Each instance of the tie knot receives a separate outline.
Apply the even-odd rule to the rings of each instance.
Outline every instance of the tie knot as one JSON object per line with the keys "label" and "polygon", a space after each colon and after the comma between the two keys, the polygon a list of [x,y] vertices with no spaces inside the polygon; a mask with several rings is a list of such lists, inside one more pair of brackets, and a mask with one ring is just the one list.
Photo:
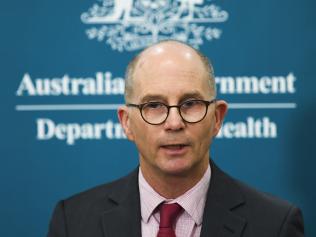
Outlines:
{"label": "tie knot", "polygon": [[182,209],[182,208],[178,203],[166,204],[165,203],[161,205],[159,209],[160,209],[160,227],[165,228],[172,228],[173,225],[177,217],[180,213]]}

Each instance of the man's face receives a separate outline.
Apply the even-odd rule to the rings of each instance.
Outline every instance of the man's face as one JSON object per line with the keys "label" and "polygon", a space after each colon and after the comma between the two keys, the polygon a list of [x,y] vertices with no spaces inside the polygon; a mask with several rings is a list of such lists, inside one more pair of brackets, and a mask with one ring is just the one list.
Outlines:
{"label": "man's face", "polygon": [[[191,124],[183,121],[176,108],[171,108],[167,119],[163,124],[157,125],[152,125],[145,122],[137,108],[124,108],[119,113],[120,119],[127,135],[130,140],[134,141],[139,151],[140,159],[140,164],[142,171],[148,175],[152,174],[167,175],[196,175],[206,170],[209,162],[209,148],[213,137],[218,131],[223,116],[226,110],[217,112],[218,103],[209,105],[206,117],[200,122]],[[138,64],[134,73],[133,94],[130,103],[139,104],[149,102],[160,102],[170,105],[176,105],[187,100],[193,99],[212,100],[213,96],[208,80],[207,72],[198,56],[189,50],[188,52],[182,52],[176,49],[170,50],[158,48],[158,50],[145,54]]]}

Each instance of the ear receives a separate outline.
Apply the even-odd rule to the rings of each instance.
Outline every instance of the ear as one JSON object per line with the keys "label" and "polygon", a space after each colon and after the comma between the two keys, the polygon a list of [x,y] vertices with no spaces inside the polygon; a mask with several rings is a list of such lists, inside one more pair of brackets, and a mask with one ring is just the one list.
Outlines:
{"label": "ear", "polygon": [[228,108],[228,104],[223,100],[219,100],[215,102],[215,107],[216,105],[215,112],[215,124],[213,130],[213,136],[215,137],[218,133],[220,129],[227,111]]}
{"label": "ear", "polygon": [[134,135],[133,135],[130,123],[130,115],[127,106],[124,105],[119,107],[117,112],[120,123],[125,133],[125,134],[129,140],[134,141]]}

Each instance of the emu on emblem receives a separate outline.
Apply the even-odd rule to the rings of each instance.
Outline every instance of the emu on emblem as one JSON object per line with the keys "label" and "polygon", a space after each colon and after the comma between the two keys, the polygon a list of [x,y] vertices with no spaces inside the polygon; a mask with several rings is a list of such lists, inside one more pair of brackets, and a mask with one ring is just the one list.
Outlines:
{"label": "emu on emblem", "polygon": [[82,22],[92,26],[86,32],[89,39],[97,39],[99,42],[105,40],[106,44],[110,45],[113,50],[124,51],[132,51],[142,49],[151,44],[166,39],[173,39],[186,42],[197,48],[206,40],[220,39],[222,31],[216,26],[220,23],[227,21],[228,17],[228,12],[223,10],[218,6],[214,4],[206,4],[204,0],[114,0],[100,0],[86,12],[81,15]]}

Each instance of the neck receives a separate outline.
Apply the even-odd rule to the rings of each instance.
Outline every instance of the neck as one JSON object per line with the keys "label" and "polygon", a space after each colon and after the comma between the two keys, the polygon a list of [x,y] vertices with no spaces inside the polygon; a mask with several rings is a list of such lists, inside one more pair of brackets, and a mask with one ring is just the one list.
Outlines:
{"label": "neck", "polygon": [[209,165],[209,161],[208,158],[206,162],[198,167],[197,166],[193,173],[192,170],[178,174],[167,174],[156,170],[154,171],[150,169],[145,168],[142,162],[140,165],[142,173],[145,179],[152,188],[158,193],[162,196],[167,199],[174,199],[180,196],[189,190],[197,184],[201,180],[207,169]]}

